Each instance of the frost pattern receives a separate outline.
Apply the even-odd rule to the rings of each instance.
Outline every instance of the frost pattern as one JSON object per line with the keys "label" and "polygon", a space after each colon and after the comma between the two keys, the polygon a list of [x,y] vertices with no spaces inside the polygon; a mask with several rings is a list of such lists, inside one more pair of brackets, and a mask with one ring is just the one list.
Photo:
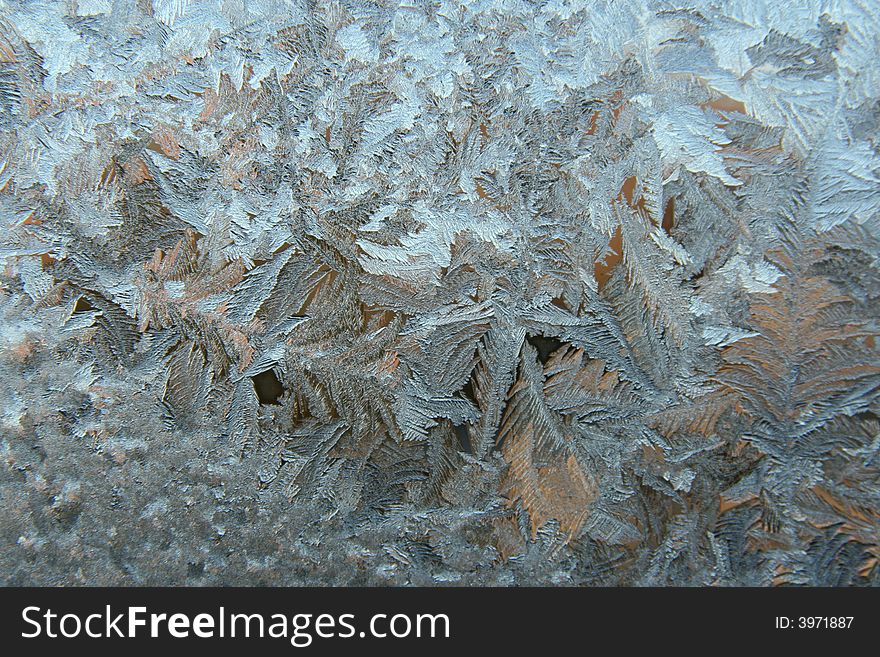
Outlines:
{"label": "frost pattern", "polygon": [[7,583],[74,583],[876,585],[880,582],[878,255],[880,192],[880,8],[870,1],[676,3],[655,1],[293,2],[278,0],[1,0],[0,10],[0,212],[3,221],[0,356],[3,450],[0,560]]}

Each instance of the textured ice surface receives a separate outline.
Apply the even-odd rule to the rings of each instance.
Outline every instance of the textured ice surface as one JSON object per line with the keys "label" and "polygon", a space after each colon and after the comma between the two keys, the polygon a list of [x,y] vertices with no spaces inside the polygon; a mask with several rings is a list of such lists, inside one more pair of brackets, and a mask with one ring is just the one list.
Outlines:
{"label": "textured ice surface", "polygon": [[874,1],[604,2],[292,2],[277,0],[0,0],[0,197],[2,278],[0,282],[0,572],[6,584],[458,584],[876,585],[880,579],[878,360],[878,209],[880,205],[880,9]]}

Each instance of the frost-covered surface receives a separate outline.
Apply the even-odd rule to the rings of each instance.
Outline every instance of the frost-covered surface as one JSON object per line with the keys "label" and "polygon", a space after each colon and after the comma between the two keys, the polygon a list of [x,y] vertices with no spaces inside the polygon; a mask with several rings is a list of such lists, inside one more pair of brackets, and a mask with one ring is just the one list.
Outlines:
{"label": "frost-covered surface", "polygon": [[0,571],[6,584],[878,584],[880,547],[878,381],[878,209],[880,205],[880,11],[876,2],[516,2],[290,2],[279,0],[0,0],[0,259],[0,425]]}

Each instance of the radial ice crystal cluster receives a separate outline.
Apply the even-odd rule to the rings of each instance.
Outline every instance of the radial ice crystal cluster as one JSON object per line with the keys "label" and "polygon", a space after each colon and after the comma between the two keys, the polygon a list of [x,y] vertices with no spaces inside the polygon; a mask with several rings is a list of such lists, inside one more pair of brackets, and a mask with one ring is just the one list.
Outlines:
{"label": "radial ice crystal cluster", "polygon": [[872,0],[668,2],[641,0],[435,2],[430,0],[0,0],[0,376],[0,571],[5,584],[877,585],[880,581],[880,429],[878,336],[880,167],[880,7]]}

